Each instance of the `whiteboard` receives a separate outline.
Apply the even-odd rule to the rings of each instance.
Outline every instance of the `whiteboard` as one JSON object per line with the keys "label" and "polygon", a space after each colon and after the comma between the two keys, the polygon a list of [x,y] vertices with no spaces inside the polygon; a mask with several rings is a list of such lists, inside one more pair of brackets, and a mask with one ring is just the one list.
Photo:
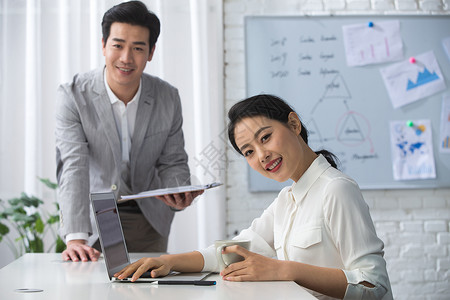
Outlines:
{"label": "whiteboard", "polygon": [[[450,16],[377,16],[296,16],[288,17],[250,16],[245,19],[246,91],[248,97],[263,93],[274,94],[281,97],[294,107],[310,133],[309,144],[314,151],[324,148],[336,154],[341,162],[339,169],[356,180],[362,189],[393,189],[450,187],[450,155],[440,153],[438,149],[442,100],[443,93],[450,93],[450,61],[446,54],[442,45],[442,39],[450,36]],[[399,20],[403,45],[404,59],[433,50],[445,80],[446,90],[398,108],[394,109],[379,70],[395,62],[353,67],[347,66],[344,48],[342,26],[352,24],[384,21]],[[432,125],[433,149],[436,168],[436,178],[421,180],[393,180],[389,122],[393,120],[429,119]],[[292,182],[279,183],[263,176],[249,168],[249,190],[254,192],[263,191],[277,191]],[[346,123],[351,122],[360,129],[361,139],[347,141],[336,137],[342,133]]]}

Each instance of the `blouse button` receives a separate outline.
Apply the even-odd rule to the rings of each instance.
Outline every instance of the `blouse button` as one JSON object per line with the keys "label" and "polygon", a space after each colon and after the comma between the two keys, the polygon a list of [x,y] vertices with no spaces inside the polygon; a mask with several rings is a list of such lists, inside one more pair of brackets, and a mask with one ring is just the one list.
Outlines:
{"label": "blouse button", "polygon": [[114,183],[111,187],[111,188],[113,191],[117,190],[117,187]]}

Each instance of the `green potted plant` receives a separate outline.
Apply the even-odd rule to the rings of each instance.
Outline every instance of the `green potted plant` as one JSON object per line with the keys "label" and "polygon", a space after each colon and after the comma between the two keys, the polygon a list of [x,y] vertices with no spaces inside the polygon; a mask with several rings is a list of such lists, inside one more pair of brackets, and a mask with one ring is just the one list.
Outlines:
{"label": "green potted plant", "polygon": [[[65,249],[65,244],[56,232],[55,228],[59,222],[59,205],[55,201],[56,211],[51,214],[38,207],[45,202],[38,198],[22,193],[19,197],[11,199],[6,202],[0,199],[0,242],[5,241],[16,258],[26,253],[61,252]],[[48,179],[39,178],[39,180],[51,189],[56,190],[57,184],[52,182]],[[45,250],[44,245],[44,238],[47,234],[51,234],[53,238],[51,243]],[[10,226],[17,232],[18,236],[13,242],[9,235],[11,233]]]}

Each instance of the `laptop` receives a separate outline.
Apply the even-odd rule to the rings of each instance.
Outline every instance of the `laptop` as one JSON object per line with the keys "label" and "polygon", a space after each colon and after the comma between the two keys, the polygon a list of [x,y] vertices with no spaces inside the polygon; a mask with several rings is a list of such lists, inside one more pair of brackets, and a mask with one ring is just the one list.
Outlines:
{"label": "laptop", "polygon": [[[127,250],[126,244],[123,233],[117,203],[113,192],[105,192],[103,193],[91,193],[90,197],[98,230],[99,238],[106,267],[109,278],[113,281],[121,281],[130,282],[132,277],[120,280],[112,276],[130,263],[129,254]],[[146,272],[136,281],[153,282],[157,281],[160,282],[167,281],[167,283],[179,281],[182,282],[190,281],[195,282],[203,280],[211,272],[187,273],[172,272],[165,277],[151,278],[150,272]]]}

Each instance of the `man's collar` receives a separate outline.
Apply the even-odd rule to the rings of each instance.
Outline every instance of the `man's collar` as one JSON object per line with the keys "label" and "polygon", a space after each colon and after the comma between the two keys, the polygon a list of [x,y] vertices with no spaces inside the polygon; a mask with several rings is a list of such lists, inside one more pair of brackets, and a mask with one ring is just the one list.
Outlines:
{"label": "man's collar", "polygon": [[[112,105],[116,103],[117,101],[121,101],[114,93],[111,89],[107,81],[106,72],[107,72],[106,67],[105,67],[103,71],[103,75],[105,87],[110,101]],[[141,77],[139,87],[136,93],[131,101],[127,103],[129,104],[133,102],[138,102],[139,100],[142,89],[142,79]]]}

